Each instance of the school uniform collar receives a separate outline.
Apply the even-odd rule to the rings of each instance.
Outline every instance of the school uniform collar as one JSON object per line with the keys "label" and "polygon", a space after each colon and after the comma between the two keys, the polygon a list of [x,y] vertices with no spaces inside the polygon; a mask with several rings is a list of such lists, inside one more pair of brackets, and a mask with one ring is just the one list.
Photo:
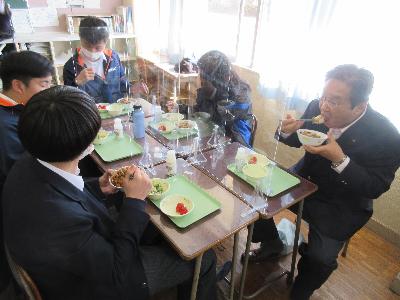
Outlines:
{"label": "school uniform collar", "polygon": [[81,176],[70,173],[56,167],[46,162],[39,159],[37,159],[38,162],[55,173],[62,177],[73,185],[78,189],[82,192],[84,187],[84,182],[82,177]]}
{"label": "school uniform collar", "polygon": [[2,93],[0,93],[0,105],[3,106],[9,107],[19,105],[19,103],[18,103],[4,94]]}

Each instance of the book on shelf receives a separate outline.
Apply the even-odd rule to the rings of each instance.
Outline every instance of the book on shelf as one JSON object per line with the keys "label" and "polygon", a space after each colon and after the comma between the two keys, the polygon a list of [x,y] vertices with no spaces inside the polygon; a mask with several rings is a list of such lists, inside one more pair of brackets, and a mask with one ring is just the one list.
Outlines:
{"label": "book on shelf", "polygon": [[119,27],[121,31],[118,32],[131,33],[133,33],[133,18],[132,7],[130,6],[119,6],[116,9],[117,14],[121,18],[117,18],[119,23],[118,24]]}

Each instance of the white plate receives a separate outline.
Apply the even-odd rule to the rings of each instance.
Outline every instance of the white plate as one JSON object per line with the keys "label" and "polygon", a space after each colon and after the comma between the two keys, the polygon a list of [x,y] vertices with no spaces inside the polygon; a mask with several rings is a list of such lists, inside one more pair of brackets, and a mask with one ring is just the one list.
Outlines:
{"label": "white plate", "polygon": [[268,172],[266,167],[260,164],[247,164],[243,167],[242,172],[242,173],[249,177],[256,179],[260,179],[266,177]]}
{"label": "white plate", "polygon": [[[192,212],[194,208],[194,204],[193,201],[188,198],[181,195],[175,194],[174,195],[170,195],[161,200],[160,204],[160,208],[163,213],[171,217],[178,218],[186,216]],[[178,203],[183,203],[188,210],[187,214],[181,215],[176,212],[176,207]]]}

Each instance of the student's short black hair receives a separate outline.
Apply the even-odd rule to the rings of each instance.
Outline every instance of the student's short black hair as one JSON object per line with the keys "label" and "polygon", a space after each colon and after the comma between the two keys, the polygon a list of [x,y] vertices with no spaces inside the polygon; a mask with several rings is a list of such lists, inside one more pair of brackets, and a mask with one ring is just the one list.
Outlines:
{"label": "student's short black hair", "polygon": [[12,80],[17,79],[23,82],[27,87],[31,79],[36,78],[40,78],[49,76],[54,73],[54,69],[53,65],[50,60],[38,53],[31,51],[23,51],[21,52],[12,52],[6,55],[3,59],[0,66],[0,77],[2,81],[4,90],[9,90],[12,84]]}
{"label": "student's short black hair", "polygon": [[332,79],[340,80],[348,85],[351,89],[350,99],[353,108],[360,103],[368,101],[371,92],[373,88],[374,81],[374,77],[372,73],[364,68],[360,68],[353,64],[344,64],[335,67],[335,68],[327,72],[326,77],[326,81]]}
{"label": "student's short black hair", "polygon": [[26,150],[33,156],[47,162],[63,162],[70,161],[78,157],[92,142],[96,136],[101,126],[101,119],[93,98],[85,92],[73,87],[67,86],[55,86],[38,93],[34,95],[25,107],[20,117],[18,127],[18,134],[21,141]]}
{"label": "student's short black hair", "polygon": [[107,25],[104,21],[96,17],[90,16],[81,20],[79,28],[79,33],[80,39],[85,41],[91,45],[95,45],[100,42],[104,42],[106,43],[109,37],[109,33]]}

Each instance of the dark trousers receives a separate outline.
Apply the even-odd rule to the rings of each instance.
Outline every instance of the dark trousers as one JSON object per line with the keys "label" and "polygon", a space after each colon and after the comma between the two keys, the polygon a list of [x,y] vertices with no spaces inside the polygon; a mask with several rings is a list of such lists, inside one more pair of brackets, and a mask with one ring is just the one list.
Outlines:
{"label": "dark trousers", "polygon": [[[141,258],[149,286],[150,295],[156,294],[164,290],[177,286],[178,288],[178,300],[185,300],[190,299],[190,296],[194,271],[195,261],[186,261],[179,257],[174,250],[164,243],[160,245],[154,246],[144,246],[140,248]],[[216,300],[216,257],[214,251],[210,250],[203,254],[198,285],[197,295],[196,299],[203,300]]]}
{"label": "dark trousers", "polygon": [[[298,263],[298,274],[295,280],[291,293],[291,299],[300,300],[309,299],[315,290],[321,287],[324,282],[328,279],[330,275],[337,267],[337,258],[340,251],[344,244],[344,241],[339,241],[331,238],[323,234],[311,224],[309,225],[308,244],[300,244],[299,251],[301,257]],[[263,242],[267,247],[269,241],[280,238],[274,222],[272,218],[265,220],[263,219],[256,222],[253,235],[253,242]]]}

